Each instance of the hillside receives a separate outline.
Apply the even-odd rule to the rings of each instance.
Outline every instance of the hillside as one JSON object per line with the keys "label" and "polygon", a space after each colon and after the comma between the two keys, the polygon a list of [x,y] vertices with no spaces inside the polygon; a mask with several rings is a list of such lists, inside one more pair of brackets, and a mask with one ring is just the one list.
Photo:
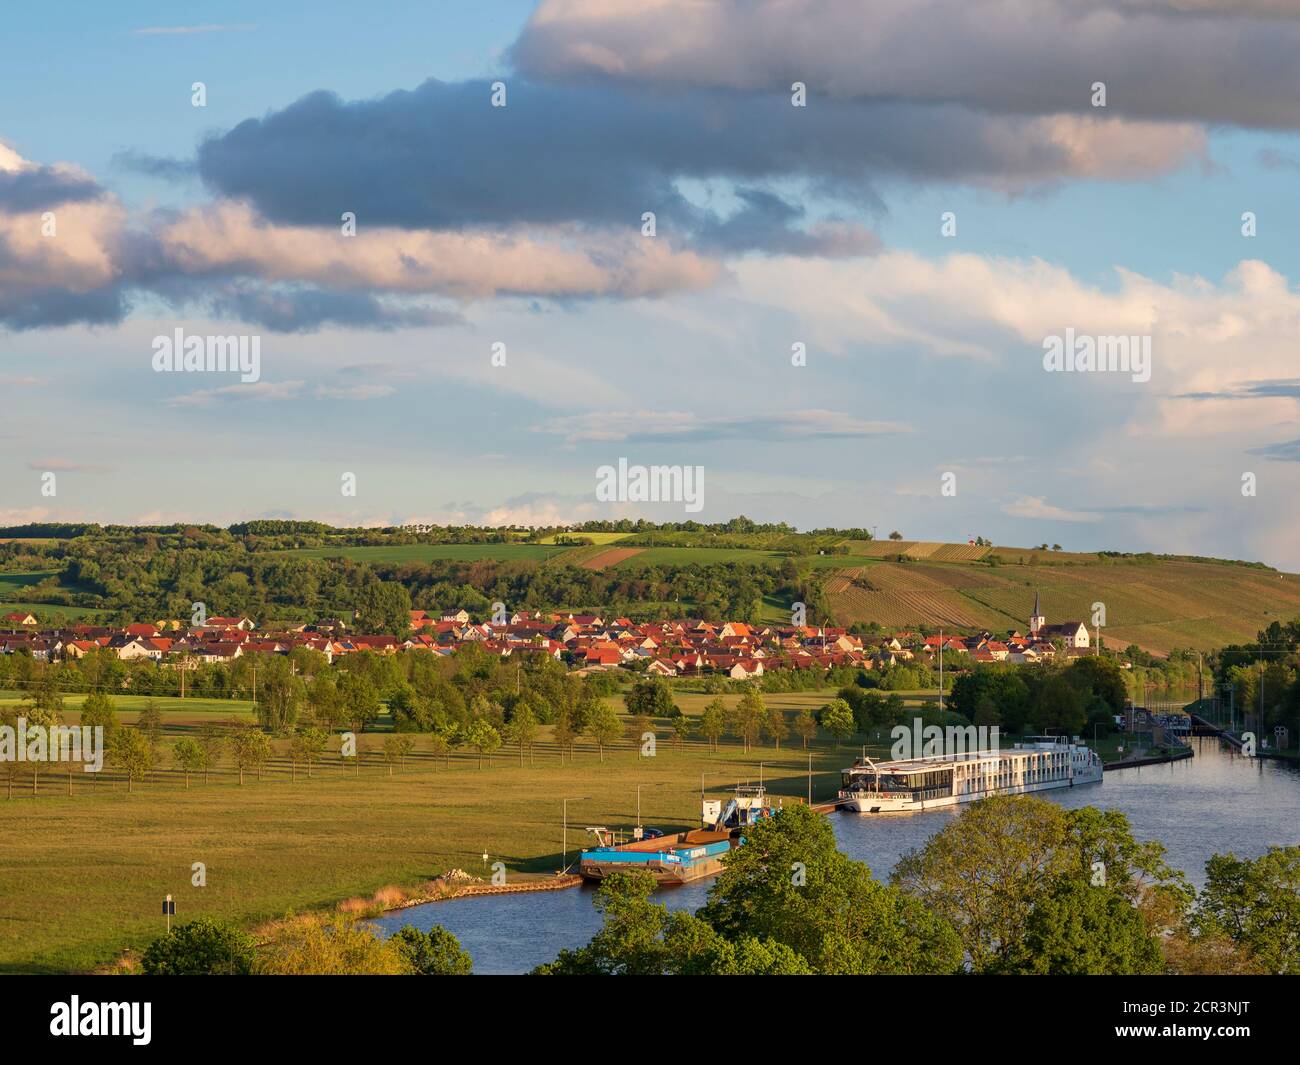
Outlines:
{"label": "hillside", "polygon": [[922,627],[994,631],[1026,628],[1036,589],[1049,622],[1080,620],[1091,626],[1094,602],[1106,604],[1105,635],[1111,646],[1134,644],[1156,653],[1252,641],[1269,622],[1300,617],[1300,577],[1248,563],[1177,556],[1126,555],[920,541],[872,541],[863,530],[802,532],[735,519],[725,525],[543,531],[513,528],[337,529],[315,523],[266,521],[242,526],[107,527],[35,526],[1,530],[9,542],[0,543],[0,607],[34,611],[41,618],[182,616],[196,599],[230,613],[304,621],[353,609],[360,588],[372,580],[400,581],[420,608],[463,606],[479,612],[496,600],[535,609],[620,610],[638,618],[693,615],[774,623],[788,619],[791,600],[800,599],[819,617],[843,625],[876,623],[889,630]]}
{"label": "hillside", "polygon": [[[1187,647],[1207,650],[1233,642],[1249,642],[1270,622],[1300,616],[1300,576],[1228,562],[1145,558],[1105,558],[1095,555],[1051,553],[1010,548],[974,549],[1009,560],[992,566],[977,560],[938,562],[966,545],[926,545],[926,555],[918,562],[870,561],[840,569],[824,584],[831,611],[837,623],[876,622],[890,629],[918,625],[986,628],[992,631],[1026,627],[1036,589],[1040,592],[1043,611],[1049,622],[1080,620],[1091,626],[1093,603],[1105,603],[1107,624],[1102,635],[1111,646],[1135,644],[1156,653]],[[894,544],[889,554],[908,553],[906,544]],[[867,554],[862,548],[886,546],[857,544],[854,553]]]}

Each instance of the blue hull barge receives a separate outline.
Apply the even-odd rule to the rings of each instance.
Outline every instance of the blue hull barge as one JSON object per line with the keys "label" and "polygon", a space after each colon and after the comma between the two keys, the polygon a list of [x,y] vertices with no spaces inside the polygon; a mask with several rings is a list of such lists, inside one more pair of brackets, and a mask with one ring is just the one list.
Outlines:
{"label": "blue hull barge", "polygon": [[763,787],[742,785],[725,805],[721,800],[703,800],[702,817],[705,827],[669,835],[635,839],[626,843],[617,843],[607,828],[592,828],[601,845],[581,853],[579,872],[585,880],[598,881],[615,872],[639,869],[649,872],[660,885],[681,884],[716,874],[723,869],[722,860],[732,847],[742,844],[742,829],[758,820],[771,815]]}
{"label": "blue hull barge", "polygon": [[732,847],[731,833],[698,829],[672,835],[590,850],[582,852],[579,871],[584,880],[598,881],[615,872],[641,869],[649,872],[659,884],[682,884],[717,873],[722,869],[721,859]]}

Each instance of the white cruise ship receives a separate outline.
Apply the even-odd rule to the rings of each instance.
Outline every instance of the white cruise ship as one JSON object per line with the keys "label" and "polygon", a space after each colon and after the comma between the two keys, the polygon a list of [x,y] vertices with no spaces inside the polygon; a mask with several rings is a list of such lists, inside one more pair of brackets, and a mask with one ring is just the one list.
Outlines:
{"label": "white cruise ship", "polygon": [[877,763],[865,757],[843,772],[843,786],[838,794],[844,808],[861,813],[915,812],[950,806],[996,795],[1022,794],[1102,781],[1103,767],[1099,756],[1076,737],[1052,736],[1029,736],[1009,750],[986,751]]}

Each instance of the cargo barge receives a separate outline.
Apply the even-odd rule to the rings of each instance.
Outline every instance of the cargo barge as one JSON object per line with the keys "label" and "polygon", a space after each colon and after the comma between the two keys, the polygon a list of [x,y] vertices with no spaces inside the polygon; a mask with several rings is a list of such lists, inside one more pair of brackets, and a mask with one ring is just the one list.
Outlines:
{"label": "cargo barge", "polygon": [[722,800],[702,800],[702,818],[704,827],[667,835],[650,835],[646,830],[636,829],[636,837],[625,843],[617,842],[615,834],[603,827],[588,829],[596,836],[599,846],[581,853],[579,873],[587,881],[599,881],[612,873],[639,869],[649,872],[660,885],[683,884],[721,872],[725,855],[742,843],[744,828],[772,814],[763,785],[741,785],[725,806]]}

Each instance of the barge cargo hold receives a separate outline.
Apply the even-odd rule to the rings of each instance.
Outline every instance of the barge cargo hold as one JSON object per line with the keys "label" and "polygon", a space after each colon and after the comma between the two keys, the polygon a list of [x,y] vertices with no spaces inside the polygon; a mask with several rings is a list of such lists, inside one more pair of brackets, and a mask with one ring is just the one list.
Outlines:
{"label": "barge cargo hold", "polygon": [[722,871],[721,859],[731,848],[731,832],[699,829],[651,839],[645,839],[611,847],[602,847],[582,852],[579,870],[581,876],[588,880],[600,880],[614,872],[643,869],[649,872],[659,884],[678,884],[685,883]]}

